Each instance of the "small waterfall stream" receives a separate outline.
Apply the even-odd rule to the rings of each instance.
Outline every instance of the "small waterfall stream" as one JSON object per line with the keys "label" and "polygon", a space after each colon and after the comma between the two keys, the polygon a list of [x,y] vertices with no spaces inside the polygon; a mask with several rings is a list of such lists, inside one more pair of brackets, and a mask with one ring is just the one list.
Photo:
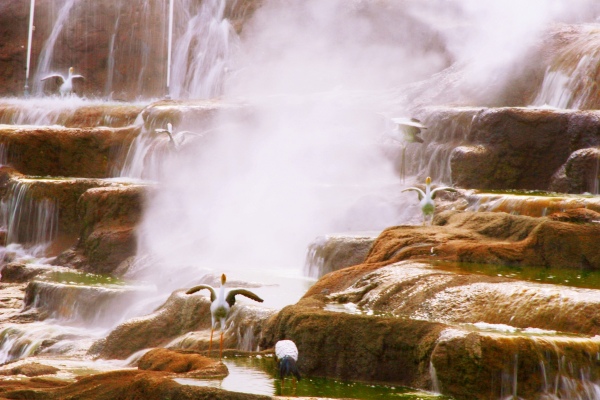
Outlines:
{"label": "small waterfall stream", "polygon": [[562,109],[587,109],[594,108],[598,101],[597,80],[598,70],[600,63],[600,54],[598,47],[600,43],[599,36],[600,29],[596,23],[578,27],[581,34],[571,37],[572,32],[565,32],[563,39],[567,41],[567,45],[563,45],[551,59],[551,63],[546,70],[542,85],[535,99],[531,105],[535,107],[547,106]]}
{"label": "small waterfall stream", "polygon": [[58,208],[54,200],[49,198],[36,198],[31,191],[30,184],[26,182],[18,182],[13,184],[6,199],[2,201],[0,214],[3,218],[2,226],[6,231],[6,251],[13,250],[17,247],[23,247],[23,251],[37,258],[45,256],[46,249],[56,237],[58,230]]}
{"label": "small waterfall stream", "polygon": [[195,10],[191,0],[186,0],[182,8],[185,14],[186,27],[183,33],[175,43],[173,56],[171,94],[172,98],[192,98],[196,99],[215,98],[222,94],[222,88],[229,61],[229,53],[230,41],[236,35],[228,20],[224,18],[224,13],[226,4],[226,0],[206,0]]}

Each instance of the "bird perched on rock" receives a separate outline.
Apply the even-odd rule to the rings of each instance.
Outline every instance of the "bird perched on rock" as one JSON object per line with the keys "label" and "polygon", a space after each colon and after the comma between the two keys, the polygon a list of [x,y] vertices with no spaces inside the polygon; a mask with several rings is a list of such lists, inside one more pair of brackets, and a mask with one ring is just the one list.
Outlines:
{"label": "bird perched on rock", "polygon": [[208,289],[211,294],[211,304],[210,308],[212,324],[211,331],[209,349],[209,356],[212,348],[212,340],[215,327],[217,322],[219,322],[221,331],[220,340],[220,358],[222,358],[223,342],[223,331],[225,326],[225,322],[231,309],[235,303],[235,295],[242,295],[258,302],[264,302],[261,298],[255,294],[245,289],[234,289],[226,290],[225,286],[226,280],[226,275],[222,273],[221,280],[221,286],[216,290],[212,286],[203,284],[193,287],[186,292],[186,294],[192,294],[203,289]]}
{"label": "bird perched on rock", "polygon": [[297,362],[299,353],[297,347],[293,341],[289,340],[280,340],[275,345],[275,354],[279,369],[279,373],[282,384],[282,388],[286,376],[292,376],[300,381],[301,377],[296,364]]}
{"label": "bird perched on rock", "polygon": [[431,187],[431,178],[427,176],[425,184],[425,192],[419,188],[415,187],[410,187],[403,190],[401,192],[410,191],[416,191],[418,195],[420,201],[420,205],[423,215],[423,225],[425,225],[427,217],[432,217],[434,213],[435,209],[435,205],[434,201],[438,192],[443,191],[457,192],[457,190],[451,187],[439,187],[432,190]]}
{"label": "bird perched on rock", "polygon": [[71,95],[73,91],[73,84],[74,80],[85,79],[84,76],[77,74],[73,74],[75,68],[70,67],[68,72],[68,76],[66,78],[59,74],[52,74],[44,77],[40,80],[45,81],[51,79],[53,79],[60,85],[59,90],[62,97],[66,95]]}

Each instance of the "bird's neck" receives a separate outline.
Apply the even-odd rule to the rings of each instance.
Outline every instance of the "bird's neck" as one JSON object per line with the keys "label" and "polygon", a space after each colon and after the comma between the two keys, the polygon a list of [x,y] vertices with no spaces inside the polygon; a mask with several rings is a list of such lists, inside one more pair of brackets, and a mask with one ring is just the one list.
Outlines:
{"label": "bird's neck", "polygon": [[219,296],[218,297],[222,299],[226,298],[225,297],[225,286],[222,284],[219,289],[219,294],[218,292]]}

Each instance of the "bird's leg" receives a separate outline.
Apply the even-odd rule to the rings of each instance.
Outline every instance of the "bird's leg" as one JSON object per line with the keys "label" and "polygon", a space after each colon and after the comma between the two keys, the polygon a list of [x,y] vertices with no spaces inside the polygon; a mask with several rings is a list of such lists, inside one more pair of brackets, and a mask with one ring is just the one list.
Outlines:
{"label": "bird's leg", "polygon": [[213,336],[214,328],[211,328],[211,332],[209,346],[209,350],[208,355],[210,358],[212,346],[212,342]]}
{"label": "bird's leg", "polygon": [[220,360],[222,359],[223,343],[223,331],[221,331],[220,340]]}

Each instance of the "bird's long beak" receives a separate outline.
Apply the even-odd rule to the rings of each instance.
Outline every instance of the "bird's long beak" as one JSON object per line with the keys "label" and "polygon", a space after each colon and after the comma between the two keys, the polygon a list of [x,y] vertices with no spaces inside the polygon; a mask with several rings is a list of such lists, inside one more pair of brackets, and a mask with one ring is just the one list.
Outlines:
{"label": "bird's long beak", "polygon": [[226,275],[224,274],[223,273],[221,279],[221,283],[223,286],[226,282]]}

